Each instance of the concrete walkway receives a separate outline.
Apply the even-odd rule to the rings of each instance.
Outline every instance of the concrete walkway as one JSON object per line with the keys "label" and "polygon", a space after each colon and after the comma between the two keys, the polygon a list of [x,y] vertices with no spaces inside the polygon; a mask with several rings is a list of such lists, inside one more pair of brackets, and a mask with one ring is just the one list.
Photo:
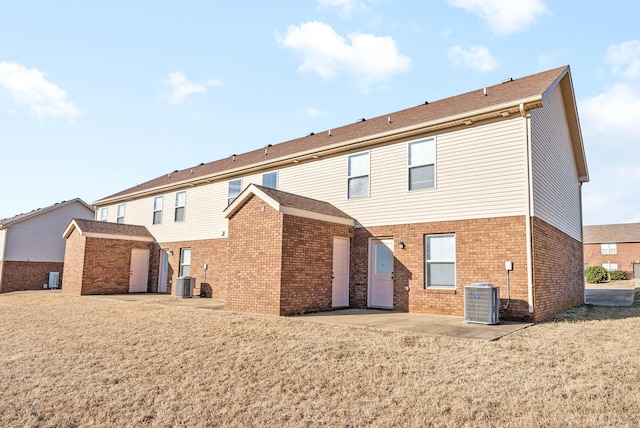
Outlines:
{"label": "concrete walkway", "polygon": [[532,325],[532,323],[525,323],[506,321],[502,321],[498,324],[490,325],[464,322],[463,317],[412,313],[366,309],[346,309],[334,311],[308,314],[297,316],[291,318],[320,323],[366,327],[382,330],[392,330],[434,335],[438,335],[486,341],[493,341],[513,332]]}

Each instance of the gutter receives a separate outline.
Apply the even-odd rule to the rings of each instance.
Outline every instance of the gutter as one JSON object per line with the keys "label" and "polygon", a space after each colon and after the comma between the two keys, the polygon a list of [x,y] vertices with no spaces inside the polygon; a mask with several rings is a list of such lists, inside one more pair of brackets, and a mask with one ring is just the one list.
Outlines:
{"label": "gutter", "polygon": [[524,127],[526,146],[527,176],[527,186],[525,222],[526,235],[527,279],[527,298],[529,314],[534,312],[534,299],[533,276],[533,250],[532,227],[531,223],[532,217],[533,185],[531,142],[531,132],[530,113],[523,104],[520,104],[520,113],[524,120]]}
{"label": "gutter", "polygon": [[91,203],[96,207],[166,192],[209,183],[235,177],[241,173],[246,174],[272,168],[294,164],[365,147],[383,144],[397,139],[408,138],[439,130],[462,126],[468,126],[480,121],[500,117],[507,117],[512,114],[516,114],[523,108],[529,110],[542,107],[542,95],[535,95],[515,102],[504,103],[482,109],[412,125],[402,128],[362,137],[287,155],[267,161],[223,171],[166,185],[131,193],[118,197],[101,199]]}

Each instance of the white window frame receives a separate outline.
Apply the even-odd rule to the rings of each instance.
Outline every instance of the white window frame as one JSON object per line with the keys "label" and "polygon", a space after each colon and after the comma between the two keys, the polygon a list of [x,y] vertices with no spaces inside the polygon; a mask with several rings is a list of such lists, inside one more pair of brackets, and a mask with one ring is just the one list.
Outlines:
{"label": "white window frame", "polygon": [[[190,247],[180,248],[179,272],[179,276],[191,276],[190,274],[191,256],[191,249]],[[184,256],[188,253],[188,262],[185,262],[186,257]],[[187,268],[187,272],[185,274],[185,267]]]}
{"label": "white window frame", "polygon": [[608,262],[606,263],[602,263],[601,266],[607,270],[609,272],[619,270],[619,265],[618,263],[614,263]]}
{"label": "white window frame", "polygon": [[[370,193],[370,171],[371,155],[370,151],[366,151],[349,155],[347,159],[347,199],[352,199],[365,198],[369,197]],[[366,186],[366,194],[360,195],[351,195],[351,181],[364,178],[366,177],[367,181]],[[352,159],[359,157],[367,155],[367,164],[366,173],[360,172],[352,173]]]}
{"label": "white window frame", "polygon": [[[456,256],[456,239],[454,233],[443,233],[441,234],[430,234],[424,235],[424,258],[425,262],[424,279],[425,288],[450,289],[454,290],[456,287],[456,271],[457,267]],[[453,259],[429,259],[430,255],[428,249],[428,241],[432,238],[441,238],[444,237],[453,237]],[[430,284],[430,267],[437,264],[444,265],[444,264],[453,265],[453,284]]]}
{"label": "white window frame", "polygon": [[[262,186],[264,187],[276,189],[278,188],[278,171],[271,171],[273,172],[264,173],[262,176]],[[266,183],[265,182],[265,178],[269,177],[273,177],[271,176],[275,176],[274,186],[271,186]]]}
{"label": "white window frame", "polygon": [[99,221],[101,221],[106,222],[108,218],[108,207],[101,207],[99,213]]}
{"label": "white window frame", "polygon": [[[176,192],[175,199],[174,222],[184,222],[185,220],[186,195],[186,191],[180,191]],[[181,202],[180,200],[180,195],[183,195]],[[178,214],[181,213],[181,216]]]}
{"label": "white window frame", "polygon": [[[236,179],[228,181],[228,205],[230,205],[241,192],[242,190],[242,179],[240,178],[241,179]],[[237,193],[235,189],[232,190],[232,187],[233,183],[239,183]]]}
{"label": "white window frame", "polygon": [[121,224],[124,223],[125,212],[126,212],[125,204],[123,203],[124,204],[119,204],[117,207],[117,215],[116,222]]}
{"label": "white window frame", "polygon": [[[153,204],[153,211],[152,224],[156,225],[157,224],[162,224],[163,201],[163,195],[159,196],[154,197]],[[158,207],[159,204],[159,209]]]}
{"label": "white window frame", "polygon": [[601,254],[604,255],[608,255],[617,254],[617,244],[615,243],[605,243],[601,244]]}
{"label": "white window frame", "polygon": [[[427,138],[407,143],[407,187],[408,191],[416,191],[428,189],[434,189],[436,186],[436,138],[434,137]],[[426,187],[412,188],[411,173],[412,169],[427,167],[429,166],[433,166],[433,181],[432,186]],[[417,146],[421,144],[431,144],[432,154],[431,153],[432,162],[423,162],[412,160],[411,155],[411,150],[413,146]]]}

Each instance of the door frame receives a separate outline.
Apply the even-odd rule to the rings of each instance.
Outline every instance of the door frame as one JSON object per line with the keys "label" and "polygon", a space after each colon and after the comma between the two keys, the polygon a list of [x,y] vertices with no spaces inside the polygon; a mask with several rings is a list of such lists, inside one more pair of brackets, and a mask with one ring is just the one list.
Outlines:
{"label": "door frame", "polygon": [[[368,245],[368,265],[367,280],[368,284],[367,291],[367,306],[373,308],[394,309],[394,294],[395,288],[394,273],[395,265],[394,242],[394,237],[375,237],[369,238]],[[390,305],[372,305],[373,274],[374,270],[374,260],[375,256],[374,247],[374,243],[379,241],[380,242],[391,242],[388,246],[391,251],[391,273],[392,289]]]}
{"label": "door frame", "polygon": [[[333,249],[332,272],[332,285],[331,289],[332,295],[331,304],[332,308],[343,307],[349,307],[350,264],[350,237],[333,236]],[[336,301],[334,292],[336,288],[335,274],[336,268],[336,244],[339,243],[346,246],[346,268],[347,271],[345,280],[345,284],[343,284],[344,289],[343,291],[344,295],[339,296],[341,300]]]}
{"label": "door frame", "polygon": [[[160,249],[160,259],[158,276],[157,293],[167,293],[168,288],[169,272],[169,250]],[[166,265],[166,272],[164,269]]]}

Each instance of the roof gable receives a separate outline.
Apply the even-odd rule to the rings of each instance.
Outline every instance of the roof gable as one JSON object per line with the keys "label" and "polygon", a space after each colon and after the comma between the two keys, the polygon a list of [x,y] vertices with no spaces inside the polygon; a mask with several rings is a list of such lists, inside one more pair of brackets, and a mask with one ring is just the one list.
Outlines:
{"label": "roof gable", "polygon": [[591,226],[583,226],[583,241],[585,244],[600,243],[623,243],[640,242],[640,223],[627,223],[625,224],[593,225]]}
{"label": "roof gable", "polygon": [[572,85],[569,76],[569,66],[564,66],[525,77],[508,80],[502,83],[433,102],[426,102],[417,106],[317,133],[311,133],[307,136],[236,155],[181,170],[177,170],[96,201],[96,206],[147,195],[230,178],[245,174],[311,160],[344,151],[357,149],[456,126],[466,126],[477,121],[514,114],[524,114],[531,109],[541,107],[543,103],[543,95],[556,85],[561,84],[568,111],[567,118],[571,128],[572,142],[582,181],[588,180]]}
{"label": "roof gable", "polygon": [[258,197],[277,211],[284,214],[336,223],[349,225],[351,226],[355,225],[355,220],[334,206],[328,203],[282,191],[261,186],[254,184],[250,184],[238,196],[224,211],[225,217],[229,219],[245,205],[252,196]]}
{"label": "roof gable", "polygon": [[63,238],[68,238],[74,230],[78,230],[81,235],[87,237],[113,239],[133,240],[140,241],[153,242],[154,239],[150,232],[143,226],[115,223],[111,223],[102,221],[78,219],[73,219],[63,233]]}
{"label": "roof gable", "polygon": [[92,212],[94,212],[94,208],[79,198],[75,198],[68,201],[63,201],[46,207],[40,208],[35,209],[29,212],[16,215],[10,218],[0,220],[0,229],[4,228],[23,221],[28,220],[33,218],[50,212],[72,204],[76,203],[80,204],[85,207]]}

